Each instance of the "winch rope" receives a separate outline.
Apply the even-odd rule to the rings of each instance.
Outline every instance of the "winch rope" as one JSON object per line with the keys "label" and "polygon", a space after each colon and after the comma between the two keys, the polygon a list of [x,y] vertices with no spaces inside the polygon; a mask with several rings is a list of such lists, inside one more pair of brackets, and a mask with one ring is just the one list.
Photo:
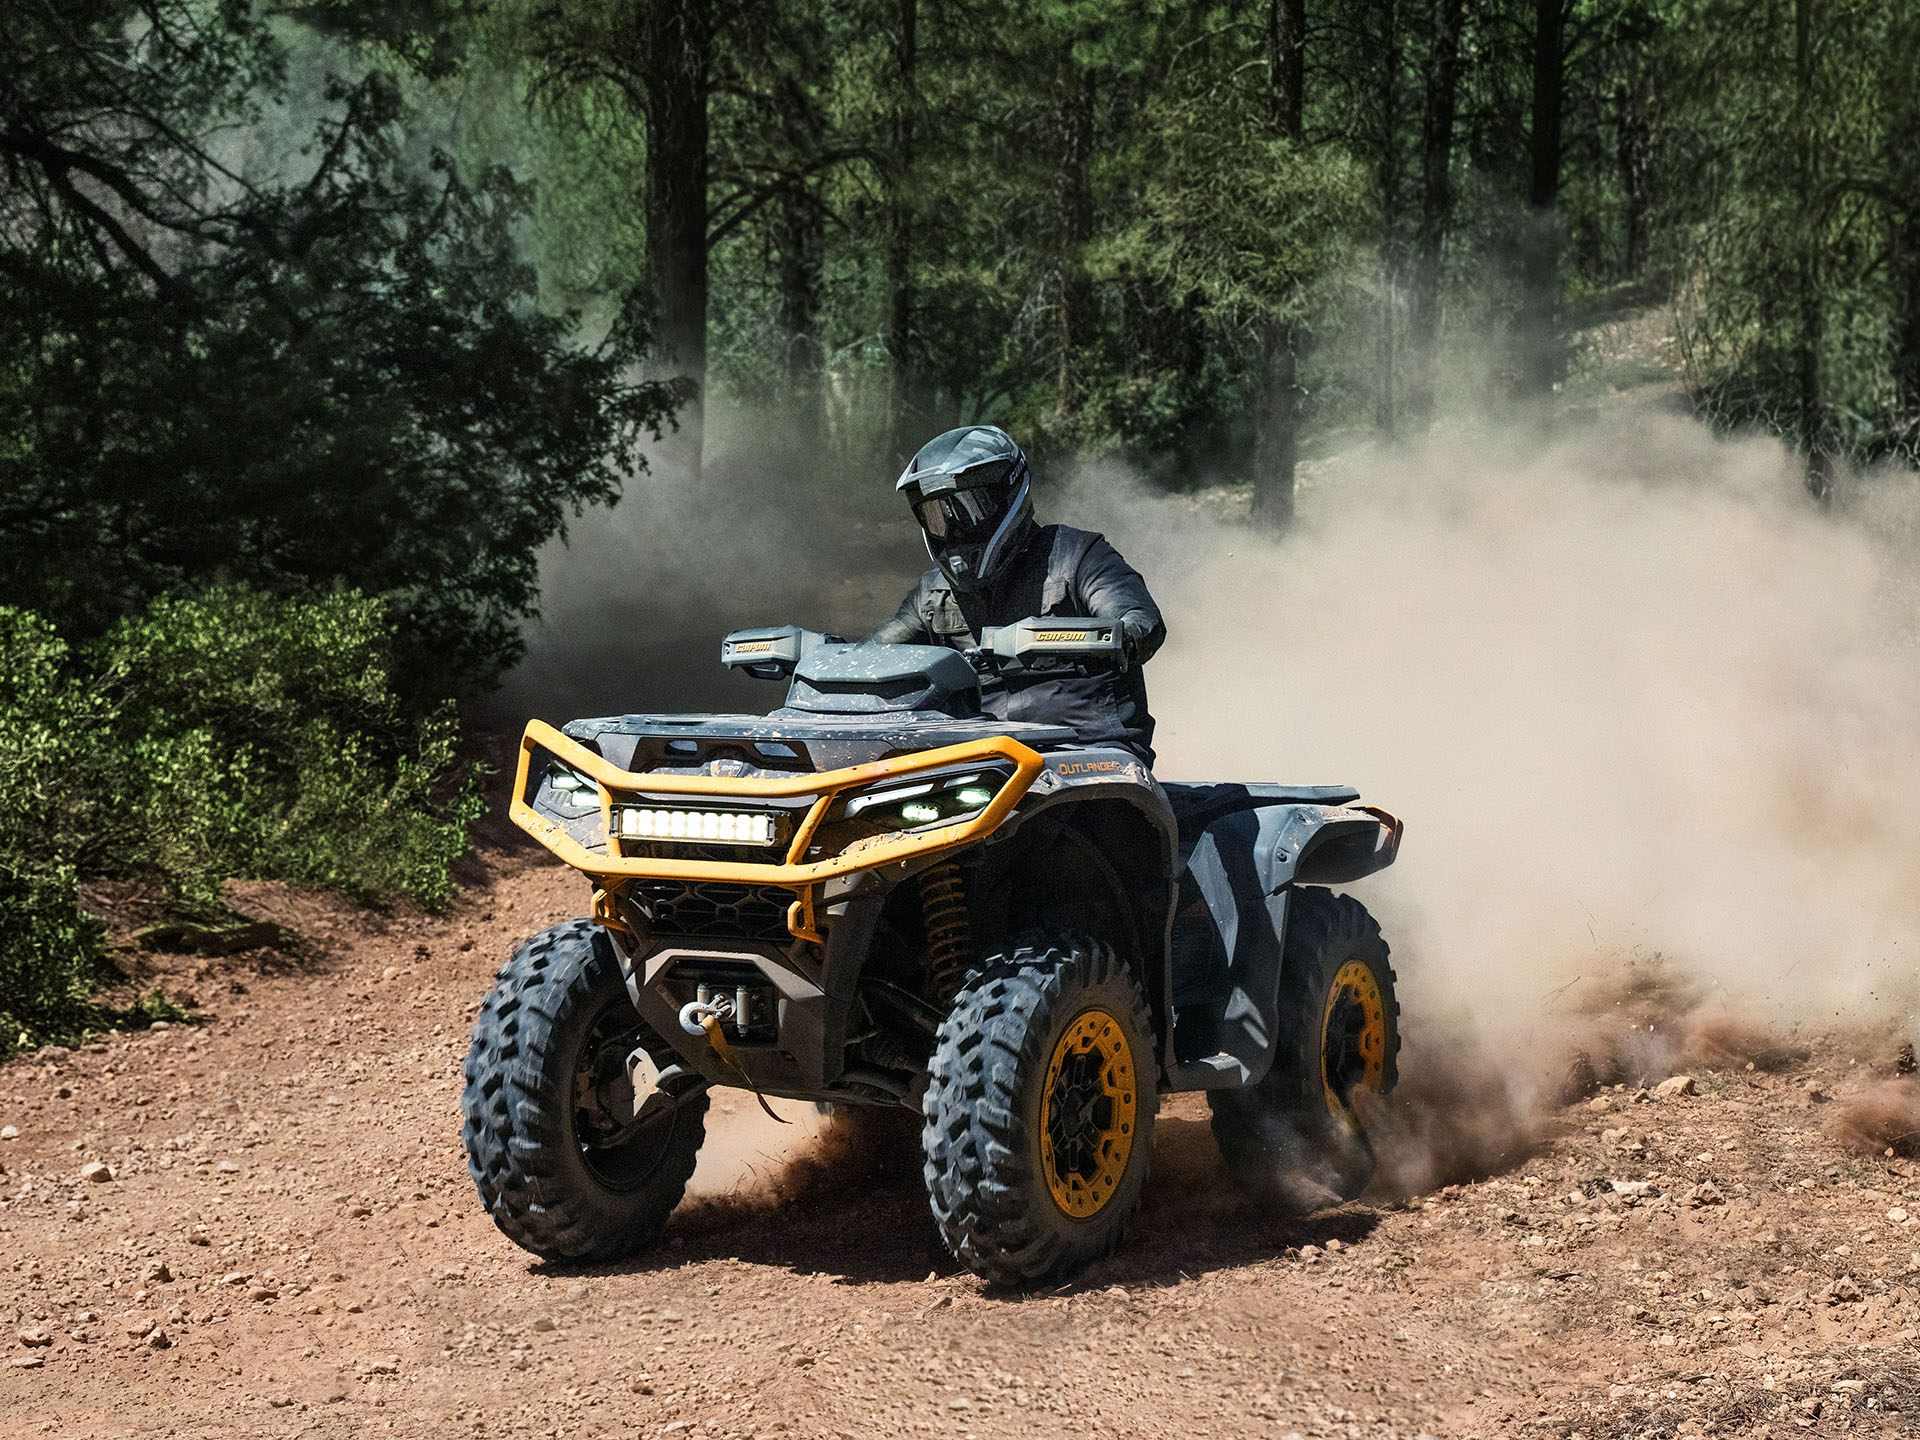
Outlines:
{"label": "winch rope", "polygon": [[714,1006],[701,1007],[690,1004],[682,1010],[683,1027],[690,1015],[695,1018],[716,1054],[753,1094],[761,1109],[777,1123],[789,1124],[793,1123],[773,1110],[766,1098],[740,1066],[724,1033],[723,1013]]}

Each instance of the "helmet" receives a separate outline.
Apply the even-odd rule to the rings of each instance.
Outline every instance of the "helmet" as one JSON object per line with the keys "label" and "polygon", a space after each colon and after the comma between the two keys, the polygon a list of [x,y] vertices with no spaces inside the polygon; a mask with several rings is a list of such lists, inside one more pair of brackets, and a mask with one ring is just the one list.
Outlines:
{"label": "helmet", "polygon": [[985,586],[1008,557],[1016,553],[1033,522],[1029,465],[1022,450],[1005,431],[993,426],[971,426],[947,431],[928,442],[914,456],[897,482],[897,490],[905,493],[923,530],[930,557],[955,585],[970,590]]}

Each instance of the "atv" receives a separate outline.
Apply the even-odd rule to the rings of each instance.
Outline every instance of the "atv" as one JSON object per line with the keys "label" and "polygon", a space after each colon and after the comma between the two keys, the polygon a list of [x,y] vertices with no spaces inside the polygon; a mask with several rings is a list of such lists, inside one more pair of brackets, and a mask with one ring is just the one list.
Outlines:
{"label": "atv", "polygon": [[939,1233],[956,1258],[991,1282],[1017,1286],[1064,1278],[1111,1252],[1141,1199],[1159,1096],[1207,1091],[1214,1132],[1233,1178],[1262,1208],[1293,1214],[1354,1196],[1371,1176],[1366,1103],[1395,1085],[1399,1014],[1386,942],[1360,902],[1327,889],[1381,870],[1397,856],[1402,824],[1343,786],[1160,782],[1132,751],[1079,744],[1070,730],[983,715],[981,673],[1125,664],[1117,626],[1097,619],[1045,617],[987,632],[978,651],[847,642],[790,627],[735,632],[722,642],[723,664],[790,688],[770,715],[626,716],[527,726],[519,750],[511,819],[593,883],[591,914],[526,940],[501,970],[475,1024],[462,1107],[471,1174],[486,1208],[509,1238],[550,1261],[601,1262],[636,1252],[659,1237],[694,1169],[712,1085],[831,1105],[907,1107],[921,1115],[924,1175]]}

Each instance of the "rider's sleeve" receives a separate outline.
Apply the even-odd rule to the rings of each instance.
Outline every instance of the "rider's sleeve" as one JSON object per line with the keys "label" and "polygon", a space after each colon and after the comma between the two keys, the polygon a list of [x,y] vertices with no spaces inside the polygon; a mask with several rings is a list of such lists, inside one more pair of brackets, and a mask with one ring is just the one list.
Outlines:
{"label": "rider's sleeve", "polygon": [[875,630],[868,638],[873,643],[900,644],[935,643],[924,615],[922,585],[916,584],[903,601],[895,615]]}
{"label": "rider's sleeve", "polygon": [[1135,665],[1144,663],[1160,648],[1166,637],[1166,626],[1143,579],[1106,539],[1099,539],[1088,549],[1076,577],[1077,587],[1092,617],[1119,620],[1128,661]]}

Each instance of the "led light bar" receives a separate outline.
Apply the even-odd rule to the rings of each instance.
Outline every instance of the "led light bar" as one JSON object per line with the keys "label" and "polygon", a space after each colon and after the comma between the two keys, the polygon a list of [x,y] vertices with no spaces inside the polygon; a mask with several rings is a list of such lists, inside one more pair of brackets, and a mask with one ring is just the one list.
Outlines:
{"label": "led light bar", "polygon": [[624,807],[617,812],[618,833],[623,838],[698,844],[705,843],[769,846],[776,842],[774,816],[766,814]]}

